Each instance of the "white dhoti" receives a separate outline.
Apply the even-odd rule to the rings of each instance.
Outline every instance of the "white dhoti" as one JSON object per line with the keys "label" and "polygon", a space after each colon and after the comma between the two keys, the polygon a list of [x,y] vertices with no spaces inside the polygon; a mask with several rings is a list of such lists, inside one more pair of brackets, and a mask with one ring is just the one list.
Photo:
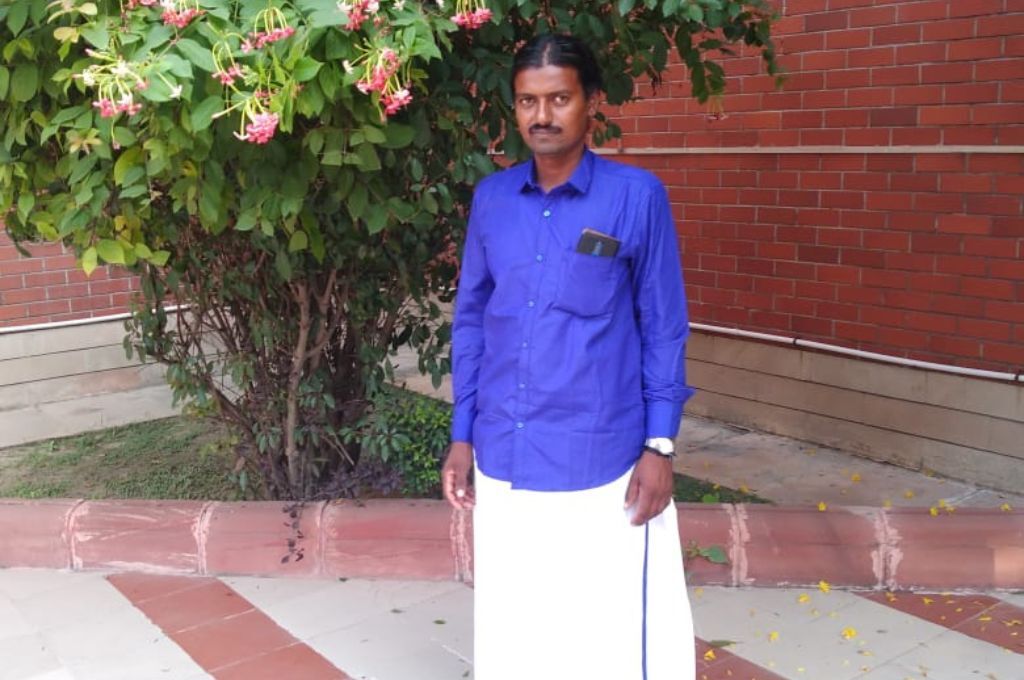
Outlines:
{"label": "white dhoti", "polygon": [[474,540],[475,635],[474,652],[474,680],[693,680],[695,675],[693,623],[685,585],[676,509],[673,503],[645,526],[633,527],[623,506],[626,489],[632,471],[604,486],[583,491],[542,492],[511,489],[511,484],[487,477],[477,470],[475,479]]}

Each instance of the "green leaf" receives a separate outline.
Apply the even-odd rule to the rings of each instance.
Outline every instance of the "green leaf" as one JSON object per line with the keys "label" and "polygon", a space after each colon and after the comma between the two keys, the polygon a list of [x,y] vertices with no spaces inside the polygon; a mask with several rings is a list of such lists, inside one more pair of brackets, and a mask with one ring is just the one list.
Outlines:
{"label": "green leaf", "polygon": [[618,6],[619,12],[623,16],[630,12],[634,8],[635,4],[635,0],[619,0]]}
{"label": "green leaf", "polygon": [[234,227],[235,231],[251,231],[256,226],[258,219],[257,214],[255,210],[248,210],[239,215]]}
{"label": "green leaf", "polygon": [[0,66],[0,99],[5,99],[7,95],[10,79],[10,73],[7,68]]}
{"label": "green leaf", "polygon": [[[129,170],[133,168],[138,168],[142,173],[144,171],[141,166],[142,150],[137,147],[132,147],[121,154],[118,158],[114,165],[113,175],[115,183],[122,186],[132,183],[128,179]],[[138,179],[137,175],[134,179]]]}
{"label": "green leaf", "polygon": [[308,248],[309,240],[305,231],[300,230],[296,230],[291,236],[289,240],[289,244],[288,248],[289,252],[296,252],[304,250]]}
{"label": "green leaf", "polygon": [[83,252],[81,261],[81,265],[83,270],[88,277],[97,267],[97,251],[95,247],[90,247]]}
{"label": "green leaf", "polygon": [[96,252],[105,262],[113,264],[125,264],[125,254],[123,248],[119,242],[109,239],[101,239],[96,247]]}
{"label": "green leaf", "polygon": [[97,5],[92,2],[88,2],[78,6],[78,11],[83,14],[87,16],[97,16],[98,11]]}
{"label": "green leaf", "polygon": [[314,78],[317,74],[323,64],[308,56],[304,56],[296,62],[293,72],[294,79],[298,82],[305,82]]}
{"label": "green leaf", "polygon": [[107,49],[110,39],[109,33],[105,22],[97,21],[80,27],[79,31],[82,37],[93,46],[100,49]]}
{"label": "green leaf", "polygon": [[164,266],[167,262],[170,256],[170,252],[165,250],[159,250],[152,253],[152,255],[149,259],[151,263],[157,266]]}
{"label": "green leaf", "polygon": [[728,563],[728,558],[723,548],[717,545],[713,545],[703,550],[702,553],[704,557],[713,563],[720,564],[724,564]]}
{"label": "green leaf", "polygon": [[134,145],[137,139],[134,133],[130,129],[123,127],[115,127],[113,131],[113,139],[123,147],[130,147]]}
{"label": "green leaf", "polygon": [[134,246],[134,251],[136,256],[142,259],[146,259],[147,260],[152,257],[152,252],[149,247],[142,243],[136,243]]}
{"label": "green leaf", "polygon": [[361,183],[357,183],[353,188],[346,202],[348,210],[353,219],[356,220],[362,217],[368,203],[368,193],[365,185]]}
{"label": "green leaf", "polygon": [[369,205],[365,219],[370,235],[380,232],[387,225],[388,211],[384,206],[377,204]]}
{"label": "green leaf", "polygon": [[375,171],[381,169],[381,163],[373,144],[367,143],[363,143],[358,146],[356,151],[359,161],[359,167],[365,171]]}
{"label": "green leaf", "polygon": [[393,122],[386,125],[384,132],[386,137],[382,145],[386,148],[394,149],[403,148],[411,144],[415,136],[416,131],[412,126]]}
{"label": "green leaf", "polygon": [[692,2],[691,4],[687,5],[683,13],[692,20],[698,23],[704,21],[704,11],[700,6]]}
{"label": "green leaf", "polygon": [[28,63],[22,63],[15,68],[11,82],[11,97],[14,102],[28,102],[34,97],[37,91],[39,83],[39,75],[37,65]]}
{"label": "green leaf", "polygon": [[733,640],[725,639],[716,639],[708,641],[708,646],[715,648],[723,648],[735,645],[737,642]]}
{"label": "green leaf", "polygon": [[197,132],[207,129],[211,124],[214,116],[223,106],[223,98],[219,95],[211,95],[205,99],[197,106],[193,110],[191,116],[191,122],[193,130]]}
{"label": "green leaf", "polygon": [[26,0],[19,2],[15,2],[10,8],[7,18],[7,25],[11,32],[15,37],[20,33],[26,22],[28,17],[28,12],[30,3]]}
{"label": "green leaf", "polygon": [[207,49],[202,47],[194,40],[184,38],[178,40],[175,44],[179,52],[194,65],[205,71],[212,73],[216,71],[216,67],[211,52]]}

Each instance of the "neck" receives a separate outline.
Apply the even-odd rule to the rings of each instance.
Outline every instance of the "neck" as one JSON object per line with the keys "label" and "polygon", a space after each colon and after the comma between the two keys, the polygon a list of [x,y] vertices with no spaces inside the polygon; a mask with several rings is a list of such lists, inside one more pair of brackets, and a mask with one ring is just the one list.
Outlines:
{"label": "neck", "polygon": [[534,164],[537,182],[546,193],[567,181],[572,175],[582,158],[585,146],[581,146],[577,148],[562,154],[544,155],[534,155]]}

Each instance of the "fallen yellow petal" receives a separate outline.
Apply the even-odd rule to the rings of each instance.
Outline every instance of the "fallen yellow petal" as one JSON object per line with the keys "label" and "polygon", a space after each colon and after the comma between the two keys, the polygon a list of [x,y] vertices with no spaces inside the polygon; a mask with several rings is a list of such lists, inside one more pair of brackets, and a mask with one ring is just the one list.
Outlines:
{"label": "fallen yellow petal", "polygon": [[938,508],[933,506],[929,508],[929,511],[930,515],[934,517],[938,516]]}
{"label": "fallen yellow petal", "polygon": [[841,635],[844,639],[848,640],[853,638],[857,636],[857,632],[855,628],[847,627],[842,630]]}
{"label": "fallen yellow petal", "polygon": [[883,502],[883,507],[887,509],[891,509],[893,505],[891,500],[887,499],[886,498]]}
{"label": "fallen yellow petal", "polygon": [[862,478],[860,474],[859,473],[855,473],[851,475],[851,481],[856,482],[860,482]]}
{"label": "fallen yellow petal", "polygon": [[817,507],[819,511],[823,512],[827,510],[827,505],[824,501],[820,501],[822,502],[819,502]]}
{"label": "fallen yellow petal", "polygon": [[811,598],[810,597],[809,595],[805,593],[806,594],[801,594],[798,598],[798,602],[802,604],[805,603],[809,602]]}
{"label": "fallen yellow petal", "polygon": [[910,499],[914,498],[915,494],[915,492],[911,490],[907,489],[903,494],[905,498]]}
{"label": "fallen yellow petal", "polygon": [[946,509],[947,514],[951,514],[956,510],[956,506],[948,506],[944,509]]}
{"label": "fallen yellow petal", "polygon": [[925,605],[929,605],[933,603],[934,601],[933,599],[925,596],[926,597],[922,597],[922,600]]}
{"label": "fallen yellow petal", "polygon": [[1008,512],[1012,510],[1011,504],[1007,503],[1003,503],[1000,507],[1000,511]]}
{"label": "fallen yellow petal", "polygon": [[945,508],[947,504],[946,503],[945,499],[940,499],[938,503],[938,507],[943,508]]}
{"label": "fallen yellow petal", "polygon": [[897,598],[895,594],[888,590],[885,594],[888,601],[893,602],[897,600]]}
{"label": "fallen yellow petal", "polygon": [[740,491],[745,494],[750,493],[750,491],[749,487],[745,484],[741,484],[739,488]]}
{"label": "fallen yellow petal", "polygon": [[828,593],[831,589],[831,585],[827,581],[821,580],[818,585],[819,590],[824,593]]}
{"label": "fallen yellow petal", "polygon": [[770,632],[768,637],[770,642],[774,642],[778,640],[779,638],[779,634],[777,631],[773,631],[771,632]]}
{"label": "fallen yellow petal", "polygon": [[711,661],[716,659],[716,655],[714,649],[708,649],[703,656],[705,661]]}

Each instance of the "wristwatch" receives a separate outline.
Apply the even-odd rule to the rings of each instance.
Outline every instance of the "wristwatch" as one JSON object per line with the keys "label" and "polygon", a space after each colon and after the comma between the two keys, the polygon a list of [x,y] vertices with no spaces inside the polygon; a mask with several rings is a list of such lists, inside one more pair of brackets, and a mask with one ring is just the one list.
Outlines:
{"label": "wristwatch", "polygon": [[645,451],[649,451],[661,456],[671,458],[675,458],[675,452],[674,443],[672,439],[665,437],[655,437],[646,439],[643,447]]}

